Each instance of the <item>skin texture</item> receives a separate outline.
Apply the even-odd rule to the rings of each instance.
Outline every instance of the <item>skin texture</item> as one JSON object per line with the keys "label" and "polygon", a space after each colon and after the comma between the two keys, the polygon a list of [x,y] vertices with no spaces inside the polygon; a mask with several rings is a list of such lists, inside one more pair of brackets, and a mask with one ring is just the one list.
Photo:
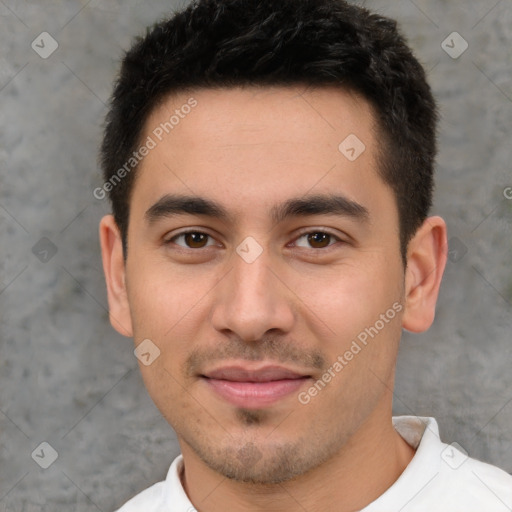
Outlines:
{"label": "skin texture", "polygon": [[[141,162],[131,199],[127,260],[123,260],[121,239],[112,215],[102,218],[100,232],[112,326],[138,343],[149,338],[162,353],[150,366],[140,365],[145,384],[154,402],[177,433],[186,466],[181,482],[198,511],[240,511],[297,510],[298,503],[308,511],[349,511],[362,509],[392,485],[415,453],[392,428],[391,411],[395,364],[402,328],[418,333],[430,327],[446,258],[446,225],[440,217],[428,217],[410,242],[404,271],[399,251],[398,212],[393,192],[378,175],[375,157],[379,140],[370,105],[358,95],[334,88],[254,87],[196,91],[167,98],[149,117],[143,140],[192,95],[198,104]],[[298,391],[305,392],[348,350],[356,337],[395,305],[402,308],[307,404],[300,403],[297,391],[269,405],[256,408],[235,406],[213,392],[200,375],[232,362],[256,369],[273,363],[309,376]],[[271,208],[290,199],[338,194],[367,208],[367,219],[331,214],[292,216],[275,223]],[[221,204],[231,216],[227,221],[203,215],[167,215],[148,220],[146,212],[167,193],[203,197]],[[337,148],[349,134],[355,134],[367,149],[351,162]],[[263,251],[249,264],[235,250],[250,235]],[[198,243],[179,234],[188,228],[211,236]],[[327,232],[334,236],[312,243],[306,233]]]}

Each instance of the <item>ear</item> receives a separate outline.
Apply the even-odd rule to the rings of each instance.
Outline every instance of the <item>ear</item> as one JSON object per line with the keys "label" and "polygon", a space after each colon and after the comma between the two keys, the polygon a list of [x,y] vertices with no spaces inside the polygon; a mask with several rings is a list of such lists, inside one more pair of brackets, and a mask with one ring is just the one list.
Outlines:
{"label": "ear", "polygon": [[447,231],[445,222],[441,217],[435,216],[426,219],[408,244],[407,255],[407,266],[405,276],[405,309],[402,321],[402,326],[409,331],[417,333],[426,331],[432,325],[435,314],[435,309],[442,277],[446,265],[448,248],[447,243]]}
{"label": "ear", "polygon": [[121,334],[132,338],[133,334],[129,304],[127,296],[125,281],[125,263],[123,255],[122,239],[117,225],[112,215],[107,215],[102,218],[99,227],[99,233],[102,255],[102,259],[107,288],[110,321],[112,326]]}

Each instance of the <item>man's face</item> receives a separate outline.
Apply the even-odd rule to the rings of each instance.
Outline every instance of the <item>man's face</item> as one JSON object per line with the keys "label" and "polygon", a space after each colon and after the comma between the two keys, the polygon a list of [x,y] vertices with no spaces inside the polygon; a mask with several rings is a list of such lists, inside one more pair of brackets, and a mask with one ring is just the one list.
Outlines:
{"label": "man's face", "polygon": [[[401,308],[404,292],[404,274],[399,249],[398,216],[394,194],[377,173],[377,141],[370,106],[361,98],[338,89],[324,88],[306,92],[301,87],[206,90],[175,96],[156,109],[147,121],[143,142],[149,135],[158,143],[141,162],[131,199],[126,277],[131,329],[137,345],[147,338],[160,349],[160,357],[140,369],[151,397],[176,431],[184,454],[194,454],[211,468],[231,478],[257,482],[279,482],[312,469],[339,452],[362,426],[390,414],[394,367],[401,329]],[[161,141],[152,133],[193,95],[198,104]],[[212,215],[212,211],[165,200],[184,195],[215,203],[227,216]]]}

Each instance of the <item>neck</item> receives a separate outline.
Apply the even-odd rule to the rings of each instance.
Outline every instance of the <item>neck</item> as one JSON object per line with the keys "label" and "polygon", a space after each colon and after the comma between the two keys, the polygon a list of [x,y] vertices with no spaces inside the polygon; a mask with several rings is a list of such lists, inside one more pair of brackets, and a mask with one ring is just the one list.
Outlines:
{"label": "neck", "polygon": [[414,456],[414,450],[399,435],[392,426],[390,406],[383,411],[376,410],[361,426],[339,453],[335,453],[326,463],[282,484],[258,485],[230,480],[215,472],[205,465],[187,445],[180,440],[185,466],[181,478],[186,493],[199,512],[225,512],[227,503],[230,511],[236,512],[277,511],[281,512],[296,511],[298,508],[310,512],[352,512],[363,508],[383,494],[395,482]]}

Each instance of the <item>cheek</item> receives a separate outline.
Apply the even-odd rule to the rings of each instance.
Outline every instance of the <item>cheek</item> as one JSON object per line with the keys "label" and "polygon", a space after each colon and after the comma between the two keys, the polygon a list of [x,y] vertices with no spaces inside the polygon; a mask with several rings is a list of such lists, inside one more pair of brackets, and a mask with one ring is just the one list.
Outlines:
{"label": "cheek", "polygon": [[364,271],[360,268],[340,269],[336,279],[333,275],[328,279],[315,281],[319,286],[312,288],[303,315],[310,319],[317,335],[322,328],[322,334],[319,338],[320,347],[325,353],[327,366],[331,369],[332,384],[327,385],[328,391],[318,401],[318,407],[331,401],[338,403],[347,411],[360,412],[361,403],[372,404],[387,390],[393,373],[401,332],[401,314],[400,273],[390,269],[383,271],[376,263]]}
{"label": "cheek", "polygon": [[[201,275],[190,266],[186,269],[170,268],[170,264],[161,264],[149,265],[139,264],[137,270],[130,275],[128,291],[134,332],[134,340],[136,345],[147,339],[151,340],[160,350],[159,358],[149,367],[140,364],[141,371],[147,387],[159,395],[175,392],[175,388],[185,384],[183,380],[183,363],[193,346],[204,337],[203,332],[207,321],[208,292],[214,287],[215,281],[214,276]],[[160,376],[152,366],[160,367],[163,372]],[[161,387],[167,385],[167,390]]]}
{"label": "cheek", "polygon": [[327,272],[318,272],[313,275],[296,277],[295,289],[301,290],[298,295],[305,305],[303,315],[324,324],[327,336],[338,344],[343,341],[350,340],[366,328],[374,324],[396,301],[400,302],[400,272],[383,263],[383,258],[374,257],[363,266],[358,262],[339,265]]}
{"label": "cheek", "polygon": [[140,365],[140,369],[143,380],[148,393],[155,404],[167,421],[174,426],[181,417],[188,414],[194,405],[194,401],[190,397],[190,392],[186,384],[173,368],[169,368],[168,362],[161,356],[149,366]]}
{"label": "cheek", "polygon": [[209,288],[208,283],[195,277],[191,277],[190,272],[184,272],[179,269],[170,269],[168,265],[141,265],[129,277],[128,293],[136,338],[153,336],[158,339],[165,339],[173,332],[180,329],[181,324],[187,322],[188,317],[193,317],[196,309],[204,295]]}

